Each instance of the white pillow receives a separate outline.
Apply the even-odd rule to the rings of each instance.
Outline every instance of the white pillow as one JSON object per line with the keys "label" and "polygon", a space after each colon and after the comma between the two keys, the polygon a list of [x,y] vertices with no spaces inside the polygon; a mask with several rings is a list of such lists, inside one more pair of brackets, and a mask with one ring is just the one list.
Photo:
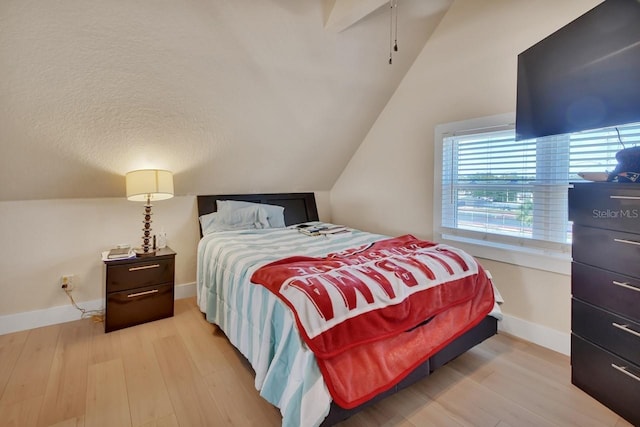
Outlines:
{"label": "white pillow", "polygon": [[214,232],[219,225],[220,221],[218,220],[216,224],[218,213],[214,212],[212,213],[203,215],[198,218],[200,222],[203,235],[210,234],[208,233]]}
{"label": "white pillow", "polygon": [[218,211],[218,219],[227,226],[232,226],[238,228],[269,228],[269,224],[267,218],[267,213],[265,209],[258,205],[253,205],[233,210],[229,209],[223,209]]}
{"label": "white pillow", "polygon": [[203,231],[203,235],[214,232],[240,230],[269,228],[269,224],[267,220],[267,213],[261,206],[250,206],[242,209],[237,209],[233,211],[227,210],[223,212],[215,212],[210,214],[202,215],[200,219],[201,226]]}
{"label": "white pillow", "polygon": [[266,204],[232,200],[217,200],[217,208],[218,212],[225,212],[229,209],[231,211],[244,208],[251,206],[255,206],[263,208],[266,211],[268,223],[270,228],[285,228],[284,211],[284,207],[276,205],[272,205]]}

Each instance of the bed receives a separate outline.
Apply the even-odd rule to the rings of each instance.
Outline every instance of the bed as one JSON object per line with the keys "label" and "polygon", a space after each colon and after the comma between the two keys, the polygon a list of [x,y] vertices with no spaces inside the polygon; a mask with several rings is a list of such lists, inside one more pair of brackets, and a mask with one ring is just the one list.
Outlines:
{"label": "bed", "polygon": [[329,393],[324,377],[324,359],[317,359],[302,336],[297,316],[293,316],[289,307],[264,287],[249,283],[260,267],[276,264],[283,258],[301,255],[313,257],[342,252],[354,246],[377,244],[389,237],[355,230],[342,236],[310,237],[298,232],[294,227],[300,223],[320,224],[314,193],[280,193],[276,194],[231,195],[209,195],[197,197],[199,218],[217,215],[218,201],[236,201],[283,207],[284,223],[277,228],[262,228],[258,225],[263,219],[256,219],[257,229],[226,230],[203,235],[203,220],[200,221],[202,239],[198,247],[197,299],[199,307],[209,322],[216,324],[227,336],[229,340],[247,359],[255,371],[255,385],[261,396],[281,410],[284,425],[333,425],[391,394],[410,385],[486,339],[497,333],[497,320],[500,316],[496,303],[491,312],[457,335],[406,374],[402,373],[402,379],[389,388],[366,397],[356,405],[338,405]]}

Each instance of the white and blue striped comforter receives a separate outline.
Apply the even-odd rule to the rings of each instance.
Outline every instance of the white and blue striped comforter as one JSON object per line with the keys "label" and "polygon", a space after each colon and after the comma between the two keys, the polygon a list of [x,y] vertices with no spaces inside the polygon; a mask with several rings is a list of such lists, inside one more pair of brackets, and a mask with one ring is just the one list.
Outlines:
{"label": "white and blue striped comforter", "polygon": [[289,308],[264,287],[250,284],[250,277],[260,267],[270,262],[296,255],[319,257],[335,252],[374,242],[389,237],[355,230],[347,235],[309,237],[289,228],[237,231],[213,233],[203,237],[198,246],[197,295],[198,305],[209,321],[218,325],[225,333],[231,342],[248,360],[256,372],[255,385],[262,397],[279,408],[283,417],[283,426],[318,426],[329,412],[331,399],[313,354],[302,341]]}

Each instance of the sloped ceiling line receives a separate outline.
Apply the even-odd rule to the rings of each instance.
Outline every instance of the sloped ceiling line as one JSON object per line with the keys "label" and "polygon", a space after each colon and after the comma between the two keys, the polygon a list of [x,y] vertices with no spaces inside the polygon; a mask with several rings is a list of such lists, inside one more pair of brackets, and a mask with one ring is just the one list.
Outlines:
{"label": "sloped ceiling line", "polygon": [[355,24],[379,8],[388,3],[388,0],[335,0],[330,12],[327,17],[324,28],[329,31],[341,32]]}

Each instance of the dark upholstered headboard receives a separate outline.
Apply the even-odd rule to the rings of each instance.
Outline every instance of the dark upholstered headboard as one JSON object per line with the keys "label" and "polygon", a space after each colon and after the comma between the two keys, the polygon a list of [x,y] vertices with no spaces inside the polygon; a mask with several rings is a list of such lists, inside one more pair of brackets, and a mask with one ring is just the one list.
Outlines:
{"label": "dark upholstered headboard", "polygon": [[216,200],[237,200],[258,203],[262,203],[283,206],[284,208],[285,225],[290,225],[310,221],[317,221],[319,220],[314,193],[311,192],[307,193],[282,193],[260,194],[213,195],[201,195],[197,196],[198,216],[217,211]]}

